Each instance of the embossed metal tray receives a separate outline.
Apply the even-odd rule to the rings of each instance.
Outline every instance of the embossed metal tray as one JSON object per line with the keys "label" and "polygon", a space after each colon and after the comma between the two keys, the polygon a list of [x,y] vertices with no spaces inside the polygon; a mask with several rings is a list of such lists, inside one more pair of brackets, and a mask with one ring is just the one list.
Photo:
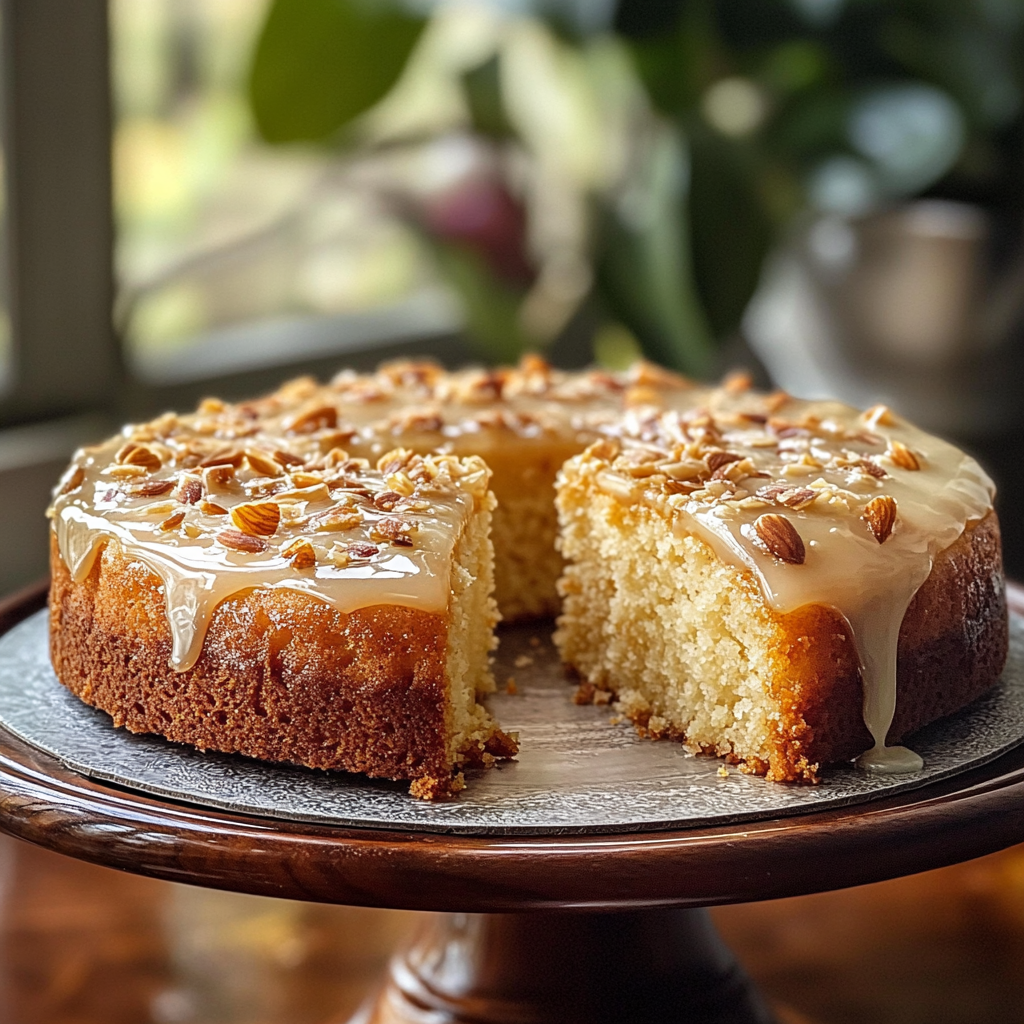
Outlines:
{"label": "embossed metal tray", "polygon": [[925,758],[924,770],[908,775],[885,775],[846,765],[831,768],[819,786],[773,784],[734,770],[720,777],[720,760],[689,755],[677,743],[640,740],[628,724],[615,724],[610,707],[576,706],[544,624],[502,629],[496,672],[502,691],[513,676],[518,694],[495,694],[489,702],[505,728],[519,731],[522,749],[517,761],[469,774],[467,789],[454,800],[430,803],[410,798],[404,785],[212,753],[113,728],[109,716],[86,706],[60,686],[49,663],[46,611],[33,615],[0,638],[0,725],[86,776],[174,800],[276,818],[359,827],[488,835],[643,831],[731,823],[810,812],[857,803],[912,789],[988,762],[1024,740],[1024,620],[1011,616],[1010,658],[1000,684],[962,712],[920,731],[909,744]]}

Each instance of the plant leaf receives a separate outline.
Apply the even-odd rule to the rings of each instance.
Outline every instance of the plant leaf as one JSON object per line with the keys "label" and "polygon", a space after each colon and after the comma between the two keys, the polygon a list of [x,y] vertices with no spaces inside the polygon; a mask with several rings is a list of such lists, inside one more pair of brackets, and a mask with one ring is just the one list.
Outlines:
{"label": "plant leaf", "polygon": [[249,98],[259,131],[265,140],[272,143],[323,140],[368,110],[388,93],[399,77],[426,23],[381,0],[273,0],[256,45],[249,81]]}
{"label": "plant leaf", "polygon": [[698,378],[710,371],[714,345],[693,277],[688,203],[687,158],[679,136],[665,124],[657,125],[636,176],[618,202],[605,208],[597,264],[597,275],[601,296],[613,314],[634,332],[649,357]]}

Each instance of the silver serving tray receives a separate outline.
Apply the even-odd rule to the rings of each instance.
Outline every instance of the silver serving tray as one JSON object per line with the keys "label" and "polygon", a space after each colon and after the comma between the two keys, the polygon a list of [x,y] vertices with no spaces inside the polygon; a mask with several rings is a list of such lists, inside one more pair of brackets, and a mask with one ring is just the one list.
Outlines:
{"label": "silver serving tray", "polygon": [[[409,797],[405,784],[376,781],[353,775],[265,763],[239,756],[202,752],[152,736],[138,736],[112,726],[109,716],[85,705],[59,685],[48,659],[47,612],[42,610],[0,637],[0,725],[85,776],[173,800],[276,818],[354,827],[491,835],[648,831],[725,824],[810,812],[871,800],[913,789],[988,762],[1024,740],[1024,620],[1011,616],[1009,661],[1000,683],[962,712],[920,731],[908,744],[924,757],[924,769],[908,775],[886,775],[843,764],[829,769],[818,786],[774,784],[732,769],[721,777],[721,760],[687,754],[678,743],[640,740],[631,725],[616,722],[609,707],[577,706],[551,643],[548,624],[503,629],[495,673],[502,691],[513,676],[519,694],[496,693],[488,702],[505,728],[520,733],[521,752],[516,761],[468,774],[468,788],[454,800],[428,803]],[[532,662],[515,667],[525,654]]]}

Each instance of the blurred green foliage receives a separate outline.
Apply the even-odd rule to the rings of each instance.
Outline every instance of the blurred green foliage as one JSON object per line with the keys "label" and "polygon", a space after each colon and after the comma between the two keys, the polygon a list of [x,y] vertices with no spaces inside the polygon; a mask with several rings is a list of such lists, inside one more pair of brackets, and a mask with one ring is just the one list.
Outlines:
{"label": "blurred green foliage", "polygon": [[[590,5],[570,0],[522,0],[518,15],[546,25],[559,46],[586,54],[594,39],[612,37],[629,56],[642,103],[625,143],[632,154],[620,179],[589,187],[591,290],[587,301],[635,334],[649,355],[699,375],[710,367],[714,341],[736,333],[767,253],[801,216],[822,212],[851,217],[918,195],[940,196],[986,206],[1015,241],[1024,225],[1024,116],[1024,0],[630,0]],[[396,83],[430,15],[429,4],[414,8],[386,0],[273,0],[252,66],[251,98],[259,128],[270,142],[353,139],[349,129]],[[439,263],[463,298],[471,328],[505,359],[513,347],[537,343],[515,318],[519,293],[505,282],[489,281],[487,266],[437,239]],[[498,51],[461,77],[471,129],[495,145],[528,147],[518,134]]]}
{"label": "blurred green foliage", "polygon": [[330,137],[382,99],[398,79],[423,30],[424,19],[408,15],[399,8],[373,0],[273,0],[257,43],[250,79],[250,97],[259,130],[268,143],[319,141]]}

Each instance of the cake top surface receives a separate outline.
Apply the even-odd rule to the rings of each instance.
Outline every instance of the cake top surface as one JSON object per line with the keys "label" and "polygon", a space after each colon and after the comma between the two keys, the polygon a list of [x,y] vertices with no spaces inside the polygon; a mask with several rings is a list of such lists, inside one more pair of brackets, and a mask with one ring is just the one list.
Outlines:
{"label": "cake top surface", "polygon": [[448,373],[432,362],[403,361],[384,364],[372,375],[344,370],[325,386],[310,378],[299,378],[261,399],[231,407],[244,416],[257,417],[273,431],[289,436],[333,433],[335,442],[356,451],[380,445],[391,435],[419,446],[451,445],[457,451],[469,449],[475,452],[508,442],[510,436],[574,441],[618,420],[623,410],[643,403],[683,402],[701,390],[686,378],[646,362],[639,362],[625,372],[613,373],[596,369],[572,372],[558,371],[536,356],[526,356],[517,367],[470,368]]}
{"label": "cake top surface", "polygon": [[641,503],[664,515],[679,532],[695,535],[707,543],[721,559],[753,574],[767,603],[782,613],[813,603],[837,607],[852,628],[865,679],[865,720],[882,749],[895,704],[895,664],[899,629],[913,596],[930,573],[936,555],[957,540],[968,524],[981,520],[992,508],[994,485],[975,460],[956,447],[918,429],[882,405],[862,412],[836,402],[812,402],[752,392],[738,379],[726,387],[691,393],[684,408],[636,407],[571,463],[566,472],[590,478],[596,488],[625,503]]}
{"label": "cake top surface", "polygon": [[[210,402],[197,414],[181,417],[169,414],[147,424],[130,427],[103,444],[79,451],[59,484],[50,512],[62,556],[76,582],[86,578],[104,541],[115,538],[128,556],[142,560],[163,581],[173,641],[171,666],[184,670],[197,659],[212,610],[227,596],[252,586],[277,586],[315,594],[345,611],[377,604],[400,604],[436,613],[447,608],[451,554],[466,521],[476,507],[487,503],[490,472],[481,459],[440,453],[421,456],[401,447],[382,454],[374,464],[334,446],[324,451],[323,437],[283,436],[257,420],[238,416],[238,408]],[[258,428],[240,431],[242,422]]]}

